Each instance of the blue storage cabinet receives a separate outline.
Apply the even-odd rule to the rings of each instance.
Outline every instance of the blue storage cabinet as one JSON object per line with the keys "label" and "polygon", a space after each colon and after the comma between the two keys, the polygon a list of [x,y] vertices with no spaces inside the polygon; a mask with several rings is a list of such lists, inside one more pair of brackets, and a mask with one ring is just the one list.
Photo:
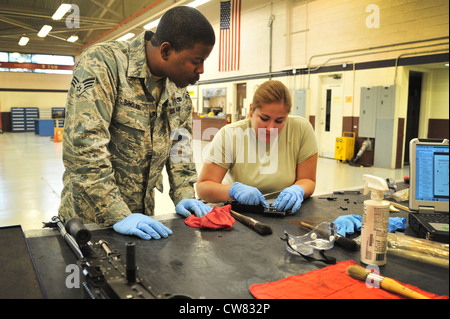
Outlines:
{"label": "blue storage cabinet", "polygon": [[54,127],[57,128],[64,128],[65,119],[54,119]]}
{"label": "blue storage cabinet", "polygon": [[11,120],[12,132],[33,132],[35,129],[35,119],[39,119],[39,109],[36,107],[11,107]]}
{"label": "blue storage cabinet", "polygon": [[35,120],[35,134],[37,134],[41,136],[54,136],[54,120],[50,119],[39,119]]}
{"label": "blue storage cabinet", "polygon": [[35,120],[38,119],[39,119],[39,109],[36,107],[26,107],[25,110],[25,119],[26,131],[29,132],[34,132],[35,126]]}
{"label": "blue storage cabinet", "polygon": [[25,132],[25,110],[24,108],[12,107],[11,110],[11,126],[12,132]]}
{"label": "blue storage cabinet", "polygon": [[52,117],[52,119],[61,119],[65,118],[65,107],[52,107],[51,111]]}
{"label": "blue storage cabinet", "polygon": [[65,119],[65,112],[66,108],[64,107],[53,107],[51,111],[52,113],[52,119],[56,120],[55,121],[54,126],[56,128],[62,128],[64,127]]}

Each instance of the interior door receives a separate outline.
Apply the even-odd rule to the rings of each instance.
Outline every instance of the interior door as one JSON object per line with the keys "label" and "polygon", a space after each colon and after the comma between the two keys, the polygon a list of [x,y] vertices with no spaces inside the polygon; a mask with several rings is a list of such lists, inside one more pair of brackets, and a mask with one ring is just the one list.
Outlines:
{"label": "interior door", "polygon": [[[246,98],[246,83],[240,83],[236,85],[237,96],[236,94],[236,120],[239,120],[244,118],[248,115],[246,114],[242,115],[242,111],[244,107],[244,101]],[[249,109],[245,111],[248,113]]]}
{"label": "interior door", "polygon": [[322,83],[320,93],[320,97],[318,105],[319,108],[318,113],[320,117],[319,122],[319,134],[318,138],[319,156],[329,158],[335,158],[335,144],[336,138],[342,136],[342,119],[343,115],[342,111],[343,105],[343,96],[342,84],[340,83],[340,79],[324,77]]}

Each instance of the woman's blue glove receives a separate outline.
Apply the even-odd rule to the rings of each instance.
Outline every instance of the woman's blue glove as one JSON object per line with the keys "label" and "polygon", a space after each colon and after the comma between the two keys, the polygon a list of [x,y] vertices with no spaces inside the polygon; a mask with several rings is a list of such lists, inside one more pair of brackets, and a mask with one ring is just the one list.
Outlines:
{"label": "woman's blue glove", "polygon": [[405,230],[407,225],[406,220],[406,218],[400,217],[389,217],[389,221],[388,232],[393,233],[397,230]]}
{"label": "woman's blue glove", "polygon": [[175,209],[177,213],[185,217],[190,217],[192,211],[197,217],[202,217],[211,211],[212,209],[211,207],[198,200],[194,199],[183,199],[176,205]]}
{"label": "woman's blue glove", "polygon": [[160,239],[162,235],[162,237],[166,238],[172,234],[172,230],[167,227],[161,223],[157,221],[146,215],[138,213],[133,213],[122,220],[118,222],[113,225],[113,229],[117,232],[126,235],[134,235],[147,240],[152,239]]}
{"label": "woman's blue glove", "polygon": [[229,194],[231,198],[237,201],[242,204],[251,205],[256,205],[260,204],[265,207],[270,207],[266,200],[262,194],[257,188],[250,186],[238,182],[234,182],[229,190]]}
{"label": "woman's blue glove", "polygon": [[360,231],[362,225],[361,220],[362,222],[362,216],[354,214],[350,215],[346,215],[340,216],[333,222],[336,226],[338,229],[337,233],[341,236],[345,237],[347,233],[348,234],[352,234],[356,231]]}
{"label": "woman's blue glove", "polygon": [[273,203],[272,206],[276,207],[278,211],[285,211],[291,209],[293,215],[300,208],[303,201],[304,195],[304,190],[301,186],[297,185],[293,185],[284,189]]}

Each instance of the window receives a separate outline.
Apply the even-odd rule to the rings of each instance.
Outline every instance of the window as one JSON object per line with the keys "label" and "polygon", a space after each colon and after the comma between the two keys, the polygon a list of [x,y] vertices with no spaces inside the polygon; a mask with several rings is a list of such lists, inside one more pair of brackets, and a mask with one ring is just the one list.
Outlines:
{"label": "window", "polygon": [[331,112],[332,94],[332,90],[330,89],[327,90],[326,103],[325,124],[325,131],[328,132],[330,131],[331,123]]}
{"label": "window", "polygon": [[31,63],[31,54],[26,54],[15,52],[13,53],[9,53],[9,61],[7,62],[12,62],[27,63]]}
{"label": "window", "polygon": [[[30,54],[15,52],[0,52],[0,71],[7,72],[28,72],[41,73],[64,74],[72,74],[72,67],[75,63],[75,60],[73,56],[37,54]],[[16,63],[30,63],[23,68]]]}
{"label": "window", "polygon": [[6,52],[0,52],[0,62],[6,62],[10,61],[8,59],[8,53]]}
{"label": "window", "polygon": [[73,56],[69,56],[49,55],[37,54],[33,54],[31,61],[33,63],[44,64],[65,65],[74,65],[74,58]]}

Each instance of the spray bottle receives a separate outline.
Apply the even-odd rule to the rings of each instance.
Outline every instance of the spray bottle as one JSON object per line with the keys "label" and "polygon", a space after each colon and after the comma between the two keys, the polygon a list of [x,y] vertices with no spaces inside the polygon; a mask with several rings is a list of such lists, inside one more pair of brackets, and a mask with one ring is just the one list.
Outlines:
{"label": "spray bottle", "polygon": [[371,199],[364,201],[364,214],[362,222],[361,235],[361,262],[368,265],[371,264],[381,266],[386,264],[387,241],[389,220],[389,212],[390,202],[383,200],[384,193],[389,190],[385,180],[376,176],[366,174],[362,176],[366,183],[364,194],[368,194],[369,190],[371,191]]}

